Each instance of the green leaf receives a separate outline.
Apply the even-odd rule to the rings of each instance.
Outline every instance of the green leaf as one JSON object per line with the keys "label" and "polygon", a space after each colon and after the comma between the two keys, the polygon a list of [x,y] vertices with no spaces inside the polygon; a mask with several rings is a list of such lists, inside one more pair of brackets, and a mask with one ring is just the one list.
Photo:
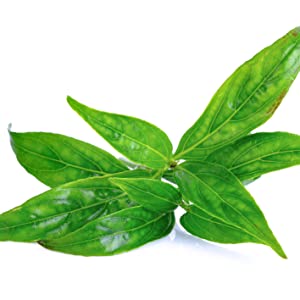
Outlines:
{"label": "green leaf", "polygon": [[111,173],[115,173],[127,170],[127,167],[111,155],[105,151],[87,143],[62,135],[50,133],[36,132],[20,133],[10,132],[11,144],[18,160],[23,167],[30,173],[45,184],[51,187],[55,187],[65,183],[84,178],[95,176],[101,176]]}
{"label": "green leaf", "polygon": [[166,170],[163,174],[163,178],[169,181],[169,182],[177,184],[176,183],[174,176],[174,169],[168,169],[170,170]]}
{"label": "green leaf", "polygon": [[47,248],[53,250],[71,254],[87,256],[101,256],[117,254],[128,251],[141,246],[149,242],[162,238],[170,233],[174,226],[175,219],[173,213],[162,214],[149,211],[142,207],[138,206],[129,208],[98,218],[66,236],[56,240],[49,241],[45,241],[40,244]]}
{"label": "green leaf", "polygon": [[186,214],[181,218],[181,223],[186,230],[197,236],[211,241],[225,243],[232,243],[253,242],[268,245],[281,257],[286,258],[286,256],[269,227],[263,214],[251,196],[236,177],[229,171],[222,166],[212,164],[205,162],[186,162],[175,168],[175,177],[184,199],[193,203]]}
{"label": "green leaf", "polygon": [[175,155],[175,159],[183,158],[188,159],[203,159],[213,151],[226,145],[246,135],[269,119],[273,114],[281,102],[298,73],[300,69],[300,27],[294,29],[270,46],[263,50],[236,70],[225,82],[216,93],[202,115],[190,129],[185,133],[180,142]]}
{"label": "green leaf", "polygon": [[300,136],[284,132],[275,132],[273,133],[258,133],[247,136],[225,147],[218,150],[210,155],[206,160],[214,163],[221,164],[234,173],[239,179],[244,181],[253,179],[270,172],[277,170],[286,168],[300,164]]}
{"label": "green leaf", "polygon": [[172,145],[166,134],[158,128],[148,122],[135,118],[123,115],[109,113],[96,110],[88,107],[76,101],[68,96],[67,100],[71,107],[93,128],[109,143],[117,150],[132,161],[155,169],[165,168],[170,165],[172,153]]}
{"label": "green leaf", "polygon": [[238,228],[219,218],[216,218],[211,215],[203,210],[198,208],[196,205],[192,205],[188,211],[180,218],[180,222],[185,229],[192,234],[201,238],[211,241],[221,243],[228,243],[233,244],[237,243],[250,242],[257,243],[257,238],[250,234],[246,231],[242,231]]}
{"label": "green leaf", "polygon": [[102,177],[93,177],[72,182],[55,188],[30,199],[22,205],[0,215],[0,241],[10,240],[15,241],[30,242],[45,239],[51,239],[58,238],[75,230],[92,220],[96,218],[136,204],[129,200],[127,195],[108,180],[111,176],[126,177],[145,177],[150,173],[140,170],[136,171],[127,171],[113,175],[109,175]]}
{"label": "green leaf", "polygon": [[159,180],[140,178],[130,178],[132,179],[124,178],[111,178],[110,181],[124,191],[129,197],[133,201],[138,203],[144,207],[150,210],[158,212],[167,212],[175,210],[181,201],[181,196],[177,189],[169,184],[163,182]]}
{"label": "green leaf", "polygon": [[[176,181],[174,177],[174,170],[166,170],[168,171],[164,172],[163,177],[165,179],[172,183],[176,184]],[[249,179],[243,180],[242,179],[242,184],[245,185],[247,185],[255,181],[259,178],[261,177],[259,176],[257,176],[257,177]],[[199,160],[199,162],[201,162],[204,160]],[[192,161],[196,161],[198,160],[194,160]],[[210,160],[205,160],[208,161]]]}

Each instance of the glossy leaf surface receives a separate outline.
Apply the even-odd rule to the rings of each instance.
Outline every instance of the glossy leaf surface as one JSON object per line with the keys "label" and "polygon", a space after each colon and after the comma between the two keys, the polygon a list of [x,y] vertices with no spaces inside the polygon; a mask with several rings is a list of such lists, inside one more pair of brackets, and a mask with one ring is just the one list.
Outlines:
{"label": "glossy leaf surface", "polygon": [[252,235],[247,233],[247,231],[242,231],[238,228],[219,218],[216,218],[211,215],[200,209],[195,205],[192,205],[187,213],[186,213],[180,218],[180,222],[185,229],[192,234],[201,238],[211,241],[221,243],[231,243],[229,244],[248,242],[258,243],[257,239]]}
{"label": "glossy leaf surface", "polygon": [[166,134],[158,128],[151,124],[143,120],[123,115],[109,113],[96,110],[88,107],[76,101],[70,97],[67,97],[68,102],[73,109],[93,128],[108,142],[117,150],[132,161],[155,169],[164,168],[170,164],[172,152],[172,145]]}
{"label": "glossy leaf surface", "polygon": [[300,164],[300,136],[284,132],[275,132],[273,133],[258,133],[247,136],[225,147],[218,150],[210,155],[207,159],[207,161],[223,165],[230,170],[241,180],[249,180],[270,172],[286,168]]}
{"label": "glossy leaf surface", "polygon": [[50,133],[36,132],[20,133],[10,132],[11,142],[12,147],[20,164],[30,173],[42,182],[51,187],[55,187],[65,183],[84,178],[105,175],[109,173],[115,173],[123,171],[128,168],[109,153],[90,144],[62,135]]}
{"label": "glossy leaf surface", "polygon": [[135,205],[124,192],[109,182],[108,178],[112,176],[138,177],[140,176],[145,177],[148,173],[141,170],[135,171],[127,171],[114,175],[110,175],[103,177],[95,177],[84,179],[66,184],[48,191],[30,199],[22,205],[0,215],[0,241],[8,240],[15,241],[22,241],[26,242],[57,238],[62,236],[82,226],[93,219],[130,206]]}
{"label": "glossy leaf surface", "polygon": [[175,169],[175,177],[181,192],[185,200],[192,202],[193,204],[188,210],[187,214],[182,217],[181,222],[184,227],[193,234],[205,239],[217,242],[230,243],[253,242],[268,245],[278,254],[282,257],[286,257],[281,247],[277,241],[267,223],[263,214],[251,196],[236,177],[229,171],[221,166],[204,162],[200,163],[190,162],[186,162]]}
{"label": "glossy leaf surface", "polygon": [[139,178],[130,179],[126,178],[111,178],[110,181],[124,191],[129,197],[133,201],[138,203],[144,207],[150,210],[158,212],[167,212],[172,211],[176,209],[181,200],[181,196],[177,189],[171,185],[166,183],[159,180]]}
{"label": "glossy leaf surface", "polygon": [[45,241],[40,244],[47,248],[53,250],[71,254],[87,256],[98,256],[111,255],[128,251],[143,245],[149,242],[163,237],[170,233],[173,228],[175,219],[173,213],[169,213],[163,214],[152,212],[140,206],[120,210],[120,211],[98,218],[66,236],[56,240],[49,241]]}
{"label": "glossy leaf surface", "polygon": [[233,142],[249,133],[254,129],[268,120],[273,114],[281,102],[298,73],[300,68],[300,27],[293,30],[270,46],[263,50],[236,70],[225,82],[216,93],[202,115],[190,129],[185,133],[180,142],[174,158],[197,159],[203,159],[213,151]]}

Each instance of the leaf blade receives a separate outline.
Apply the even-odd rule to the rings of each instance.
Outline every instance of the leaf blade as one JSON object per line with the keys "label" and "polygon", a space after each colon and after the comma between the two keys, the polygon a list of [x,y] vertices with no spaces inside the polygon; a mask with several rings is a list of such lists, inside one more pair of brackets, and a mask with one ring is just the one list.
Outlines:
{"label": "leaf blade", "polygon": [[177,189],[172,186],[171,185],[158,180],[141,178],[136,179],[118,178],[111,178],[110,181],[124,191],[129,197],[133,201],[138,203],[144,207],[155,212],[155,211],[163,213],[172,211],[176,209],[179,204],[181,200],[181,196]]}
{"label": "leaf blade", "polygon": [[52,250],[76,255],[91,256],[104,256],[117,254],[131,250],[141,246],[147,243],[161,238],[170,233],[174,226],[175,219],[173,213],[161,214],[152,212],[145,209],[140,206],[128,208],[97,219],[87,224],[78,230],[62,238],[55,240],[42,242],[42,246]]}
{"label": "leaf blade", "polygon": [[[250,242],[257,243],[257,239],[250,234],[246,232],[241,233],[239,229],[227,223],[220,219],[211,217],[210,215],[206,214],[194,205],[192,205],[188,211],[188,212],[181,216],[180,221],[181,225],[189,232],[192,234],[202,238],[208,240],[220,243],[228,243],[232,244],[237,243]],[[226,232],[226,234],[223,233]]]}
{"label": "leaf blade", "polygon": [[223,84],[213,97],[203,114],[187,132],[183,136],[175,154],[175,158],[195,159],[193,158],[203,159],[213,151],[233,142],[241,137],[246,135],[254,129],[268,120],[273,114],[279,105],[300,70],[300,27],[294,29],[270,46],[264,49],[236,70]]}
{"label": "leaf blade", "polygon": [[51,187],[55,187],[72,181],[89,177],[105,175],[111,173],[115,173],[127,170],[127,167],[109,153],[92,145],[67,136],[52,133],[38,132],[32,132],[22,133],[10,132],[11,145],[20,164],[32,175],[45,184]]}
{"label": "leaf blade", "polygon": [[82,226],[88,222],[100,216],[125,208],[136,205],[137,204],[129,200],[127,195],[121,190],[110,183],[108,179],[114,176],[137,177],[151,175],[141,170],[135,171],[127,171],[100,177],[93,177],[72,182],[55,188],[30,199],[23,204],[9,211],[5,212],[0,215],[0,241],[7,241],[5,240],[28,242],[61,237]]}
{"label": "leaf blade", "polygon": [[[253,242],[254,237],[257,243],[268,245],[279,255],[285,258],[286,256],[280,245],[271,231],[263,214],[252,197],[233,174],[224,167],[205,162],[186,162],[175,169],[175,177],[180,190],[185,200],[191,201],[196,208],[202,211],[205,215],[214,220],[218,220],[222,224],[231,227],[231,233],[233,228],[239,231],[243,238],[247,240],[246,236],[253,236],[248,242]],[[226,231],[227,241],[231,239],[232,243],[239,242],[234,235],[229,236],[230,232]],[[199,231],[197,235],[202,238],[204,233]],[[220,241],[217,236],[215,241]]]}
{"label": "leaf blade", "polygon": [[117,150],[132,161],[155,169],[164,168],[168,166],[170,162],[172,154],[172,145],[167,135],[161,130],[155,126],[143,120],[123,115],[109,113],[93,109],[82,104],[68,96],[67,100],[70,106],[100,135]]}
{"label": "leaf blade", "polygon": [[242,181],[253,179],[267,173],[286,168],[300,164],[300,136],[284,132],[275,132],[271,133],[258,133],[249,135],[231,144],[212,153],[206,160],[210,162],[222,165],[231,171]]}

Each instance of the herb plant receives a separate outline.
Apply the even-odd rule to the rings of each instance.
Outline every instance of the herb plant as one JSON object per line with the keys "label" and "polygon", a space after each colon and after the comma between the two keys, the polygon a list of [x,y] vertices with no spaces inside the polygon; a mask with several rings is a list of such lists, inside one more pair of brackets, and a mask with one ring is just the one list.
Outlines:
{"label": "herb plant", "polygon": [[186,211],[180,219],[181,225],[191,234],[210,241],[229,244],[249,242],[267,245],[282,257],[287,257],[268,225],[262,212],[243,184],[251,182],[266,173],[300,164],[300,136],[284,132],[260,133],[251,134],[252,130],[264,123],[271,117],[284,97],[300,69],[300,28],[295,28],[286,35],[256,55],[236,70],[218,90],[204,112],[191,128],[184,134],[174,155],[170,140],[164,132],[148,122],[133,117],[94,110],[67,96],[68,104],[102,137],[130,161],[118,160],[107,152],[87,143],[59,134],[37,132],[19,133],[10,131],[11,144],[19,162],[26,170],[52,189],[30,199],[22,205],[0,215],[0,241],[36,242],[48,249],[84,256],[110,255],[127,251],[168,235],[173,228],[175,222],[174,211],[179,205]]}

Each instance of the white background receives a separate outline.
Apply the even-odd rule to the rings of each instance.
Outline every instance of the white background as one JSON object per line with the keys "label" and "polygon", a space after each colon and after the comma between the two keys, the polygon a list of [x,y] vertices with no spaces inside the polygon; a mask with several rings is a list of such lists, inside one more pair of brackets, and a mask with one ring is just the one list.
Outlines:
{"label": "white background", "polygon": [[[151,1],[24,1],[2,0],[0,6],[0,149],[1,181],[0,212],[5,211],[48,189],[25,172],[18,164],[10,148],[6,126],[11,122],[15,131],[48,131],[66,134],[95,144],[107,150],[112,149],[70,109],[65,100],[67,95],[101,110],[133,115],[152,122],[167,132],[176,146],[182,134],[199,116],[218,87],[238,66],[291,29],[300,24],[299,1]],[[267,175],[248,187],[267,217],[270,225],[290,259],[284,261],[267,247],[253,244],[233,245],[217,245],[183,234],[178,228],[170,236],[129,253],[111,257],[84,258],[47,251],[37,245],[7,242],[0,243],[0,299],[232,299],[299,299],[300,244],[299,240],[300,218],[300,166]],[[298,78],[273,118],[258,130],[264,131],[288,131],[300,134],[300,78]]]}

